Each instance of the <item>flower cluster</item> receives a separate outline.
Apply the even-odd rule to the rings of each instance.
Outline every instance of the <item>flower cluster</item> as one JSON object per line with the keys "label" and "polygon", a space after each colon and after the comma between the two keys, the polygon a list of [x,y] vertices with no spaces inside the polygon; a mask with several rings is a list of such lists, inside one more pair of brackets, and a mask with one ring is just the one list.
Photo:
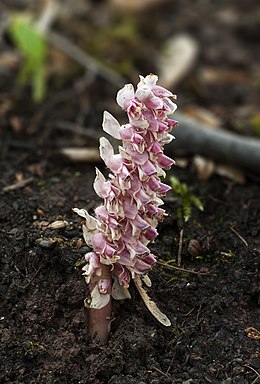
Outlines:
{"label": "flower cluster", "polygon": [[[97,168],[94,184],[95,191],[103,200],[103,204],[95,209],[95,217],[91,216],[85,209],[73,209],[86,220],[82,230],[86,243],[94,250],[85,255],[87,263],[83,269],[87,283],[96,282],[92,287],[90,308],[103,308],[107,303],[111,293],[114,299],[122,299],[130,297],[128,290],[130,280],[137,275],[145,275],[156,261],[156,257],[152,254],[147,246],[158,234],[156,228],[165,215],[165,210],[160,207],[163,203],[161,197],[172,188],[161,182],[161,177],[165,176],[165,169],[169,169],[175,161],[163,154],[163,146],[171,141],[173,137],[169,132],[175,127],[176,121],[167,117],[176,110],[176,104],[171,100],[176,97],[169,91],[162,87],[156,85],[158,79],[156,75],[151,74],[145,77],[140,77],[136,92],[132,84],[127,84],[117,93],[117,102],[127,113],[129,120],[128,124],[121,126],[117,120],[108,112],[104,112],[103,127],[104,131],[122,142],[116,155],[111,144],[104,136],[100,140],[100,156],[112,173],[106,179]],[[102,265],[110,265],[113,282],[111,287],[111,280],[106,278],[98,278],[101,274]]]}

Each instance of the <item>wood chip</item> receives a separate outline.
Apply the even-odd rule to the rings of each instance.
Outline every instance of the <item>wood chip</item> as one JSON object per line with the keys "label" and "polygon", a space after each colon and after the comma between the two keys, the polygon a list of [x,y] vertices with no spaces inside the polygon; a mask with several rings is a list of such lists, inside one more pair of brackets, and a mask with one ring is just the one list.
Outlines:
{"label": "wood chip", "polygon": [[99,151],[97,148],[62,148],[59,152],[67,157],[71,160],[77,162],[99,162],[101,161]]}

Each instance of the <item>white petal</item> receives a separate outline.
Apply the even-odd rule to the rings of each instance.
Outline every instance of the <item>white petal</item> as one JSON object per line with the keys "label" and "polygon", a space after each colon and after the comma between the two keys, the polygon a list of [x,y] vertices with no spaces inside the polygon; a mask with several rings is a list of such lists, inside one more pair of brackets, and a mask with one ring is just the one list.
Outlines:
{"label": "white petal", "polygon": [[99,149],[100,151],[100,155],[102,159],[109,168],[109,165],[108,165],[111,159],[114,155],[114,151],[113,147],[109,141],[104,137],[101,137],[100,140],[100,145]]}
{"label": "white petal", "polygon": [[104,307],[109,303],[111,295],[109,294],[100,294],[97,284],[94,289],[91,292],[91,301],[89,305],[89,308],[96,309],[100,309]]}
{"label": "white petal", "polygon": [[120,106],[124,109],[126,109],[129,105],[130,101],[134,98],[134,88],[132,84],[126,84],[122,89],[118,91],[117,95],[116,100],[119,106]]}
{"label": "white petal", "polygon": [[143,76],[139,76],[140,80],[141,81],[137,84],[137,88],[139,88],[141,86],[146,85],[150,87],[151,88],[156,85],[156,83],[158,80],[158,76],[153,74],[149,74],[144,78]]}
{"label": "white petal", "polygon": [[93,233],[94,235],[95,231],[90,231],[84,224],[82,227],[83,235],[83,237],[85,241],[88,246],[92,247],[92,241]]}
{"label": "white petal", "polygon": [[96,177],[94,181],[93,186],[95,191],[99,197],[104,198],[108,196],[111,190],[111,185],[109,181],[106,181],[106,180],[103,174],[96,168]]}
{"label": "white petal", "polygon": [[149,87],[144,85],[144,86],[139,87],[136,92],[136,97],[141,101],[146,100],[146,99],[154,97],[153,93]]}
{"label": "white petal", "polygon": [[109,134],[113,137],[117,139],[121,139],[120,138],[119,132],[120,126],[119,122],[109,113],[110,112],[104,111],[103,117],[103,121],[102,126],[104,131]]}
{"label": "white petal", "polygon": [[115,278],[114,281],[112,288],[112,297],[116,300],[120,300],[131,299],[131,296],[127,288],[126,288],[119,284],[119,282],[117,278]]}
{"label": "white petal", "polygon": [[87,210],[83,209],[73,208],[73,211],[86,220],[86,227],[90,230],[95,230],[97,227],[97,221],[94,217],[89,214]]}
{"label": "white petal", "polygon": [[177,108],[177,107],[176,103],[172,102],[173,101],[168,98],[165,98],[164,101],[166,105],[167,103],[167,105],[171,110],[170,114],[171,113],[174,113]]}

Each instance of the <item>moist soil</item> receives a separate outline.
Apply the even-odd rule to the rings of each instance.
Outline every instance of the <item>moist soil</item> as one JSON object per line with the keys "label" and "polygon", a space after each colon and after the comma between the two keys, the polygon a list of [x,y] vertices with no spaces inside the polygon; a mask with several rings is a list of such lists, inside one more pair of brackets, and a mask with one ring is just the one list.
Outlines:
{"label": "moist soil", "polygon": [[[59,153],[61,147],[96,145],[96,139],[79,131],[61,129],[63,121],[75,122],[81,126],[93,128],[101,134],[99,127],[103,109],[109,109],[117,89],[98,78],[83,90],[79,91],[75,84],[83,79],[80,73],[57,89],[50,85],[48,100],[39,105],[31,103],[31,89],[17,87],[14,68],[3,75],[1,95],[0,222],[0,301],[1,356],[0,382],[7,384],[45,383],[50,384],[165,384],[208,384],[256,384],[260,378],[259,337],[259,286],[260,214],[259,181],[255,175],[247,175],[243,185],[217,175],[200,182],[190,167],[183,169],[176,167],[167,175],[174,174],[201,200],[205,211],[201,212],[194,207],[188,222],[184,223],[176,214],[181,202],[172,192],[165,199],[165,207],[169,215],[158,227],[159,237],[151,248],[161,261],[149,273],[153,284],[148,293],[171,321],[171,327],[160,326],[147,310],[134,286],[130,287],[132,299],[114,303],[110,337],[107,346],[100,347],[90,340],[84,303],[88,290],[81,271],[88,248],[83,242],[80,219],[72,211],[73,206],[91,211],[100,203],[92,188],[96,164],[102,170],[102,164],[73,162]],[[247,49],[254,46],[259,33],[254,16],[254,7],[258,2],[250,1],[246,9],[250,11],[244,18],[245,6],[236,3],[227,9],[219,2],[218,18],[204,19],[205,29],[197,29],[198,21],[194,7],[182,9],[178,4],[175,9],[177,31],[181,29],[181,22],[205,43],[214,38],[221,24],[225,32],[215,50],[204,49],[193,74],[179,86],[179,93],[183,87],[182,105],[194,108],[194,104],[219,112],[226,127],[232,130],[230,115],[241,118],[236,112],[241,100],[252,107],[257,99],[255,87],[251,90],[243,78],[254,73],[257,51]],[[198,90],[200,69],[204,66],[210,66],[215,70],[230,48],[231,38],[234,50],[225,64],[229,72],[236,68],[242,76],[234,87],[223,83],[204,85]],[[156,19],[156,11],[150,15],[158,23],[156,32],[164,38],[173,31],[169,19]],[[148,63],[135,63],[138,73],[151,73]],[[198,2],[198,13],[211,5],[207,2]],[[234,14],[229,24],[223,15],[233,10]],[[240,134],[255,134],[248,124]],[[4,41],[5,50],[11,48],[7,35]],[[223,39],[228,32],[229,39]]]}

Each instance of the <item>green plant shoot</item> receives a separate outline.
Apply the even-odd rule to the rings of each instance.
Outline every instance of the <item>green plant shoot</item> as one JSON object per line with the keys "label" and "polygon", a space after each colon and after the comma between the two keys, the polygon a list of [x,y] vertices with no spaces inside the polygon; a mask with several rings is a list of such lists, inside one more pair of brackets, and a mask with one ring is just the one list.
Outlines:
{"label": "green plant shoot", "polygon": [[185,222],[189,222],[187,221],[191,218],[192,210],[192,205],[193,205],[199,210],[203,212],[204,208],[200,200],[200,199],[190,192],[186,183],[181,183],[179,179],[173,176],[170,177],[170,182],[175,194],[179,200],[180,205],[178,209],[177,210],[177,219],[181,219]]}
{"label": "green plant shoot", "polygon": [[36,27],[27,15],[16,15],[11,18],[9,30],[13,41],[18,50],[20,51],[24,58],[24,62],[20,71],[18,81],[22,85],[31,80],[32,86],[32,97],[35,102],[41,102],[45,96],[46,86],[45,65],[47,53],[47,46],[45,38],[38,32]]}

